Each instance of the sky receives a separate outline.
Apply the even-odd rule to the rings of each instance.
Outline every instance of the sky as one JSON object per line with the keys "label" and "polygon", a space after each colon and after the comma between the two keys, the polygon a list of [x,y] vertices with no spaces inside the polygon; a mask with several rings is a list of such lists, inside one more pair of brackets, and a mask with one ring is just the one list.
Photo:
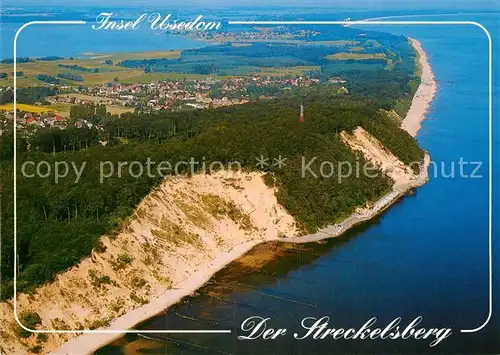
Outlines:
{"label": "sky", "polygon": [[[195,6],[197,5],[207,7],[232,6],[230,7],[269,6],[271,3],[273,7],[280,6],[321,7],[326,7],[344,9],[396,10],[400,9],[417,10],[448,9],[446,10],[477,10],[500,11],[500,0],[390,0],[271,0],[242,0],[238,1],[232,0],[184,0],[180,3],[189,6]],[[75,5],[81,6],[86,4],[94,6],[100,5],[104,7],[107,6],[151,6],[157,4],[164,8],[171,5],[179,8],[179,1],[165,0],[76,0],[70,1],[66,0],[0,0],[1,6],[5,8],[13,7],[18,8],[24,5],[35,5],[41,7],[58,5],[64,7]]]}

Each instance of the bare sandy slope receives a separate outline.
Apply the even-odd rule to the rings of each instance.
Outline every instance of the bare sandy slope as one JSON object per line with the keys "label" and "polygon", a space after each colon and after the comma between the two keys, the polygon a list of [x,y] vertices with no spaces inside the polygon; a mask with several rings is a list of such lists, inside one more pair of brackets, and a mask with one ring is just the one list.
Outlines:
{"label": "bare sandy slope", "polygon": [[[214,175],[197,175],[191,178],[183,177],[168,178],[143,201],[117,238],[103,237],[106,252],[93,254],[74,268],[58,276],[54,283],[42,287],[33,295],[19,295],[19,310],[36,310],[42,318],[44,329],[102,328],[115,333],[89,334],[74,338],[73,334],[50,336],[48,341],[43,344],[44,350],[57,354],[89,354],[122,335],[119,331],[125,330],[159,313],[195,291],[211,278],[213,274],[260,243],[275,240],[297,243],[304,243],[338,236],[354,225],[370,219],[389,206],[409,189],[423,184],[427,178],[426,166],[420,175],[416,175],[369,133],[359,127],[351,134],[342,131],[341,136],[345,144],[385,171],[395,182],[393,190],[374,203],[361,206],[342,223],[326,227],[311,235],[298,237],[294,219],[277,202],[274,190],[265,185],[260,174],[224,172]],[[35,336],[20,342],[16,337],[11,304],[1,303],[0,316],[8,320],[8,327],[3,336],[5,342],[4,351],[9,354],[17,354],[36,343]],[[128,255],[131,260],[124,264],[122,255]],[[110,282],[102,283],[104,275],[109,277]]]}
{"label": "bare sandy slope", "polygon": [[360,152],[364,158],[377,166],[390,178],[395,182],[391,191],[373,203],[365,206],[361,206],[347,218],[339,223],[320,229],[315,233],[304,236],[288,238],[286,242],[299,243],[311,242],[339,236],[349,229],[358,224],[369,220],[379,214],[408,192],[409,190],[422,185],[426,183],[428,179],[428,167],[430,163],[430,156],[426,154],[419,175],[416,174],[407,166],[382,145],[376,138],[372,136],[362,128],[358,127],[352,134],[345,132],[341,132],[341,137],[345,144],[350,147],[353,151]]}
{"label": "bare sandy slope", "polygon": [[[361,206],[343,222],[324,228],[313,234],[298,237],[294,218],[277,203],[274,190],[265,185],[259,173],[244,173],[222,172],[218,174],[168,178],[141,202],[133,216],[126,221],[121,232],[115,237],[103,236],[102,241],[107,251],[99,253],[94,252],[77,266],[59,275],[53,283],[42,286],[32,295],[22,294],[18,296],[18,314],[24,311],[36,311],[42,318],[40,329],[98,329],[112,332],[100,334],[85,334],[76,338],[74,333],[49,335],[47,341],[37,343],[35,335],[21,340],[16,333],[12,302],[0,302],[0,318],[2,322],[1,345],[3,354],[27,354],[37,345],[42,347],[42,353],[63,354],[88,354],[119,337],[123,331],[157,314],[198,289],[216,272],[260,243],[273,240],[301,243],[315,241],[340,235],[353,226],[377,215],[412,188],[424,184],[427,179],[427,169],[430,159],[426,154],[424,167],[419,176],[415,174],[362,128],[358,128],[352,134],[342,133],[344,143],[384,170],[395,182],[392,191],[373,203]],[[435,91],[435,83],[424,52],[416,40],[411,41],[419,53],[422,70],[422,81],[402,128],[415,136]]]}
{"label": "bare sandy slope", "polygon": [[[295,221],[277,202],[274,190],[265,185],[259,173],[222,172],[214,175],[197,175],[191,178],[182,177],[168,178],[141,202],[136,211],[117,236],[101,238],[107,251],[100,253],[94,252],[77,266],[59,275],[53,283],[42,286],[32,295],[22,294],[18,295],[18,314],[24,311],[36,311],[42,318],[42,329],[69,330],[73,329],[106,328],[110,330],[122,330],[130,328],[141,321],[149,318],[198,289],[217,271],[259,243],[296,233]],[[18,338],[13,317],[13,304],[2,302],[0,306],[0,318],[3,322],[1,340],[4,354],[27,354],[29,349],[39,345],[43,347],[42,353],[47,353],[71,338],[73,334],[49,335],[48,341],[37,344],[35,334],[26,340]],[[57,353],[81,354],[90,352],[121,335],[120,334],[87,335],[77,338],[63,346]]]}
{"label": "bare sandy slope", "polygon": [[415,136],[421,127],[421,124],[424,119],[433,98],[436,92],[437,87],[431,67],[428,61],[427,54],[423,49],[420,42],[417,40],[410,38],[410,42],[418,54],[420,69],[421,67],[421,82],[415,94],[408,112],[402,123],[402,129],[406,130],[410,135]]}

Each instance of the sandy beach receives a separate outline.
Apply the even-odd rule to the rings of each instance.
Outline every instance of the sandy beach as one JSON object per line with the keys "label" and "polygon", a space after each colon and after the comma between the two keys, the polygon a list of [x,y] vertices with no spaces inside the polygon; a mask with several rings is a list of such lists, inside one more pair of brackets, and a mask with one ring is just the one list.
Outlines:
{"label": "sandy beach", "polygon": [[[77,355],[92,354],[100,348],[122,337],[126,333],[123,329],[129,329],[141,322],[151,318],[160,313],[169,307],[177,303],[184,297],[193,293],[205,284],[217,272],[235,260],[242,256],[263,241],[251,241],[237,246],[229,253],[224,253],[205,268],[203,273],[198,272],[195,277],[191,277],[182,285],[175,289],[169,290],[153,301],[130,312],[119,318],[114,320],[106,330],[100,329],[101,333],[96,334],[97,331],[91,331],[76,338],[72,339],[59,348],[49,354],[68,355]],[[161,334],[165,331],[159,331]]]}
{"label": "sandy beach", "polygon": [[[91,354],[100,348],[123,336],[126,330],[154,316],[180,301],[184,297],[193,293],[207,282],[215,273],[242,256],[258,244],[274,240],[297,243],[305,243],[338,236],[355,225],[368,220],[379,214],[412,189],[423,184],[427,181],[427,168],[431,158],[426,154],[423,168],[417,177],[404,185],[400,185],[374,203],[370,208],[355,212],[341,223],[321,229],[316,233],[300,237],[294,237],[281,239],[273,238],[254,240],[237,245],[228,253],[222,253],[194,277],[190,277],[177,287],[166,291],[151,302],[132,311],[112,321],[109,327],[97,335],[94,331],[90,331],[70,340],[50,354]],[[436,85],[433,74],[426,55],[419,41],[410,38],[411,43],[417,52],[421,71],[421,82],[417,90],[407,115],[402,122],[402,128],[414,137],[417,133],[436,91]]]}
{"label": "sandy beach", "polygon": [[427,54],[423,49],[420,42],[417,40],[410,38],[410,42],[418,54],[419,64],[421,71],[421,82],[416,92],[409,110],[402,123],[402,129],[406,130],[410,135],[415,136],[421,127],[421,123],[424,119],[433,98],[436,92],[437,87],[431,67],[428,61]]}
{"label": "sandy beach", "polygon": [[59,355],[90,354],[102,347],[118,339],[124,335],[124,329],[129,329],[141,322],[153,317],[178,302],[184,297],[194,293],[207,282],[214,274],[242,256],[259,244],[272,241],[291,243],[305,243],[318,241],[330,238],[338,237],[354,226],[369,220],[381,213],[409,191],[424,184],[428,178],[428,168],[431,158],[426,154],[423,168],[416,179],[396,188],[376,201],[371,208],[355,212],[341,223],[323,228],[312,234],[298,237],[292,237],[283,239],[275,238],[269,238],[265,240],[255,240],[240,244],[228,253],[223,253],[206,267],[203,272],[198,272],[195,277],[190,277],[177,288],[168,291],[148,304],[136,309],[113,321],[109,327],[101,333],[97,334],[88,333],[72,339],[56,350],[50,353]]}

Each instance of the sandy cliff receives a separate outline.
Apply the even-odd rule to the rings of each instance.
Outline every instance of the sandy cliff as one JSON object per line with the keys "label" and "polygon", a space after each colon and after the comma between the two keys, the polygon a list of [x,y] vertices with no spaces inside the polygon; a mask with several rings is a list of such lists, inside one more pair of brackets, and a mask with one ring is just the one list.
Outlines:
{"label": "sandy cliff", "polygon": [[[112,332],[127,329],[160,312],[183,297],[194,292],[216,272],[261,242],[275,240],[302,243],[338,236],[354,225],[370,219],[385,209],[409,190],[427,182],[427,169],[430,159],[426,154],[424,167],[418,176],[361,127],[351,133],[341,133],[345,144],[385,171],[394,181],[393,190],[371,205],[361,206],[343,222],[326,228],[307,236],[297,236],[294,218],[277,203],[274,190],[265,185],[260,173],[245,173],[223,172],[213,175],[167,178],[141,202],[136,211],[124,224],[122,231],[115,237],[103,236],[101,252],[95,251],[78,265],[58,276],[55,281],[39,288],[32,294],[19,294],[18,299],[18,314],[25,312],[37,312],[43,321],[36,329],[105,329]],[[86,334],[75,338],[75,333],[62,334],[32,335],[27,338],[19,337],[17,325],[13,317],[13,301],[0,303],[1,337],[2,354],[46,353],[51,351],[55,354],[87,354],[121,336],[120,332],[100,334]],[[414,136],[435,93],[435,83],[424,52],[418,42],[411,41],[419,53],[423,74],[422,82],[413,100],[412,106],[401,127]]]}
{"label": "sandy cliff", "polygon": [[[207,275],[207,270],[220,268],[257,243],[296,233],[294,219],[277,203],[273,190],[266,186],[258,173],[221,172],[215,175],[197,175],[191,178],[179,177],[167,179],[141,202],[133,216],[128,221],[117,237],[102,237],[103,252],[94,252],[77,266],[59,275],[53,283],[42,286],[32,295],[22,294],[18,296],[18,314],[27,311],[36,311],[43,320],[39,329],[93,329],[113,325],[113,320],[147,303],[153,303],[160,299],[160,306],[151,314],[145,312],[135,315],[133,321],[118,323],[118,329],[125,329],[155,314],[168,305],[169,301],[177,301],[191,287],[193,291],[205,282],[203,275]],[[47,341],[37,341],[35,334],[27,339],[19,338],[16,325],[12,317],[13,307],[11,303],[0,303],[0,319],[5,320],[2,325],[2,347],[5,354],[26,354],[29,349],[45,353],[67,341],[73,335],[69,334],[48,335]]]}
{"label": "sandy cliff", "polygon": [[[103,236],[100,251],[95,251],[77,266],[58,276],[55,281],[39,288],[32,294],[19,294],[18,299],[18,313],[37,312],[43,321],[37,329],[73,330],[78,329],[90,329],[123,330],[153,316],[203,285],[214,273],[258,244],[266,241],[277,240],[302,243],[338,236],[353,225],[369,219],[379,213],[408,190],[425,182],[426,174],[416,175],[371,135],[360,127],[351,133],[342,132],[341,136],[345,144],[384,171],[395,183],[392,191],[372,205],[362,206],[342,223],[327,227],[309,236],[298,236],[294,218],[277,202],[274,190],[264,184],[261,173],[223,172],[212,175],[196,175],[192,177],[169,177],[144,199],[116,237]],[[7,354],[21,354],[38,351],[45,353],[51,351],[55,354],[86,354],[119,337],[121,333],[89,334],[75,338],[75,334],[49,334],[43,341],[35,335],[25,338],[18,337],[18,326],[13,318],[13,303],[0,303],[0,318],[5,319],[2,336],[3,351]]]}

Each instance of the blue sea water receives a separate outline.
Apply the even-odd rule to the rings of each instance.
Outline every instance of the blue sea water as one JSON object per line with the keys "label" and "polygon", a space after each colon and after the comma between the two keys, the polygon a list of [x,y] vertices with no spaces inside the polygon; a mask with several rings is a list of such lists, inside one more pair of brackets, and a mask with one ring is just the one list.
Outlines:
{"label": "blue sea water", "polygon": [[[226,353],[253,354],[440,353],[498,353],[500,349],[500,327],[498,282],[499,278],[498,221],[499,142],[498,109],[498,74],[499,14],[455,14],[430,18],[416,17],[404,20],[478,21],[488,28],[494,42],[494,70],[493,165],[489,166],[488,63],[488,38],[481,29],[472,25],[450,26],[370,26],[370,28],[413,37],[421,41],[436,77],[438,91],[418,137],[419,144],[430,153],[438,168],[431,168],[431,180],[414,195],[403,199],[371,224],[352,233],[338,241],[329,241],[314,260],[296,261],[302,256],[288,254],[287,258],[299,264],[284,272],[279,270],[271,281],[255,271],[255,277],[247,277],[245,282],[253,286],[245,291],[240,288],[223,295],[234,303],[225,307],[206,297],[194,298],[175,308],[179,314],[198,315],[208,310],[215,319],[230,319],[232,335],[201,335],[185,337],[171,336],[163,350],[170,353],[188,353],[197,347],[173,342],[171,338]],[[450,327],[453,335],[434,348],[429,348],[429,340],[294,340],[291,334],[299,330],[302,317],[330,315],[330,327],[359,327],[371,317],[377,317],[379,326],[401,316],[405,325],[418,316],[423,316],[422,327]],[[241,321],[252,315],[271,318],[270,325],[276,328],[288,328],[290,335],[271,341],[236,341]],[[482,325],[489,316],[489,237],[488,216],[489,193],[493,193],[493,315],[485,327],[476,333],[461,333],[463,329],[473,329]],[[156,317],[142,325],[142,329],[158,329],[182,327],[200,327],[200,323],[178,322],[172,313]],[[480,178],[446,177],[441,173],[443,167],[446,176],[454,163],[458,173],[458,162],[462,159],[467,162],[481,162]],[[491,168],[493,175],[493,191],[489,191],[488,175]],[[464,171],[470,175],[472,168],[470,164]]]}
{"label": "blue sea water", "polygon": [[[171,35],[161,31],[152,31],[148,26],[144,25],[133,31],[96,31],[92,29],[96,19],[81,15],[77,12],[56,16],[40,16],[35,14],[29,17],[4,17],[0,23],[1,34],[0,36],[1,42],[0,59],[13,58],[13,39],[17,31],[23,24],[33,20],[79,21],[84,20],[89,22],[85,24],[44,25],[38,24],[31,25],[22,30],[18,38],[17,57],[34,57],[49,56],[78,57],[85,53],[107,53],[153,51],[195,48],[206,46],[206,42],[197,41],[188,37]],[[135,17],[126,17],[131,20]]]}

